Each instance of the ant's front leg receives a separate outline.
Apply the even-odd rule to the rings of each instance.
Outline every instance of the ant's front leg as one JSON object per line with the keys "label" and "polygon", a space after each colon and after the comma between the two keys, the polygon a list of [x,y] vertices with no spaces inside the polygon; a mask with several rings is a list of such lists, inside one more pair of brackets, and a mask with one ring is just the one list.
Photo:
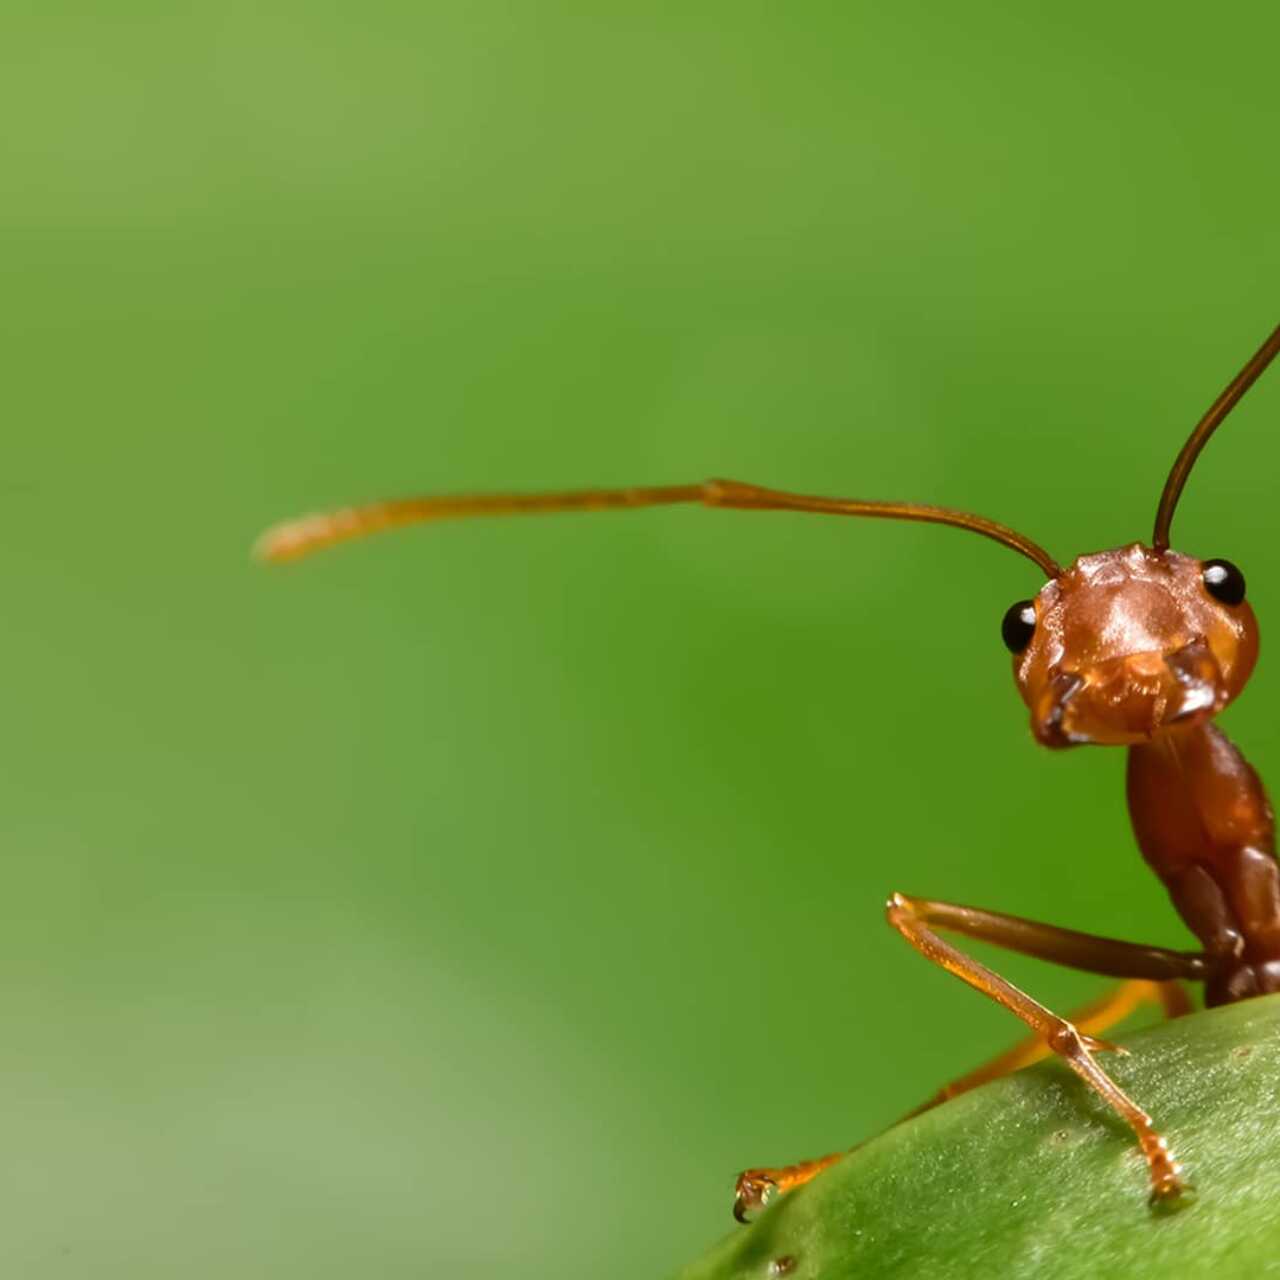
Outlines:
{"label": "ant's front leg", "polygon": [[[1075,954],[1084,936],[951,904],[909,898],[896,892],[887,903],[887,919],[921,954],[1010,1010],[1046,1042],[1050,1051],[1061,1057],[1133,1130],[1149,1167],[1152,1204],[1168,1204],[1184,1193],[1179,1167],[1147,1114],[1122,1091],[1093,1058],[1094,1053],[1116,1048],[1081,1032],[1073,1023],[1056,1015],[997,974],[944,941],[931,926],[947,928],[1027,951],[1039,940],[1032,953],[1058,960],[1065,954]],[[1162,977],[1203,977],[1207,966],[1203,956],[1166,953],[1158,960],[1173,956],[1182,973],[1165,972]],[[1112,945],[1091,947],[1094,966],[1106,964]]]}
{"label": "ant's front leg", "polygon": [[[1121,984],[1104,996],[1070,1013],[1067,1020],[1086,1036],[1100,1035],[1147,1003],[1158,1004],[1170,1019],[1192,1010],[1186,989],[1178,982],[1137,979]],[[734,1217],[742,1223],[773,1199],[804,1184],[858,1147],[778,1168],[752,1168],[739,1175],[735,1188]],[[1034,1034],[974,1070],[944,1085],[938,1092],[901,1118],[900,1123],[923,1113],[958,1095],[1044,1059],[1052,1052],[1043,1037]]]}
{"label": "ant's front leg", "polygon": [[[1044,1027],[1074,1027],[1085,1053],[1111,1047],[1093,1039],[1145,1003],[1159,1003],[1169,1018],[1190,1011],[1190,1002],[1178,979],[1203,980],[1209,971],[1204,955],[1144,946],[1045,925],[1008,915],[894,894],[887,907],[890,922],[925,955],[1010,1008],[1032,1026],[1035,1035],[947,1086],[903,1119],[920,1114],[946,1100],[1060,1050]],[[1129,979],[1109,994],[1060,1019],[991,972],[938,939],[928,925],[951,930],[1033,956],[1083,970]],[[742,1222],[769,1199],[802,1185],[847,1154],[842,1152],[784,1167],[751,1169],[738,1176],[733,1215]],[[1040,1014],[1033,1023],[1011,1002],[968,975],[967,969],[1014,995]],[[1094,1069],[1150,1128],[1150,1122],[1089,1059]],[[931,939],[934,946],[927,950],[915,938]],[[954,959],[955,967],[939,958],[944,951]],[[1160,1198],[1177,1195],[1171,1185]],[[1109,1090],[1102,1095],[1114,1106]]]}

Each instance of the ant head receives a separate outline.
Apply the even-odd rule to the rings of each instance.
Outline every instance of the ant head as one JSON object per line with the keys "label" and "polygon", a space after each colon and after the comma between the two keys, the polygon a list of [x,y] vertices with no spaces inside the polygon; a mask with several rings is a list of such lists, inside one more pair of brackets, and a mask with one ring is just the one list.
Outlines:
{"label": "ant head", "polygon": [[1258,651],[1258,627],[1246,599],[1243,574],[1226,560],[1202,560],[1138,544],[1081,557],[1044,586],[1034,601],[1018,602],[1006,614],[1002,633],[1014,654],[1014,677],[1030,710],[1033,733],[1041,743],[1054,748],[1080,744],[1129,744],[1146,741],[1175,726],[1186,727],[1212,717],[1240,692],[1254,667]]}
{"label": "ant head", "polygon": [[1189,727],[1212,717],[1242,690],[1256,662],[1259,640],[1256,619],[1246,599],[1242,572],[1226,560],[1199,561],[1169,549],[1172,515],[1195,460],[1217,427],[1280,349],[1279,326],[1214,402],[1190,434],[1168,475],[1157,510],[1152,546],[1139,544],[1078,558],[1067,570],[1055,569],[1034,601],[1020,601],[1006,613],[1002,630],[1007,645],[1015,654],[1013,675],[1031,712],[1033,734],[1044,745],[1129,744],[1145,742],[1175,727]]}

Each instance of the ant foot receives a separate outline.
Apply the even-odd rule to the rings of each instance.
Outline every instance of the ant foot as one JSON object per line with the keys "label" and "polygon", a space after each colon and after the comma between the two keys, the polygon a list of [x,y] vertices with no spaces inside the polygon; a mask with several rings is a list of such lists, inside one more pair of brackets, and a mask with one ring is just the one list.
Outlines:
{"label": "ant foot", "polygon": [[1196,1190],[1192,1185],[1185,1183],[1175,1170],[1161,1177],[1153,1185],[1149,1199],[1149,1206],[1153,1212],[1162,1215],[1173,1214],[1194,1204],[1197,1198]]}
{"label": "ant foot", "polygon": [[772,1175],[773,1171],[766,1169],[751,1169],[739,1174],[736,1182],[733,1215],[739,1223],[749,1222],[748,1214],[753,1214],[763,1209],[778,1189],[778,1183]]}
{"label": "ant foot", "polygon": [[840,1159],[843,1153],[836,1153],[778,1168],[753,1168],[738,1175],[735,1192],[734,1215],[739,1222],[746,1222],[748,1213],[754,1213],[762,1209],[778,1195],[785,1194],[804,1184]]}

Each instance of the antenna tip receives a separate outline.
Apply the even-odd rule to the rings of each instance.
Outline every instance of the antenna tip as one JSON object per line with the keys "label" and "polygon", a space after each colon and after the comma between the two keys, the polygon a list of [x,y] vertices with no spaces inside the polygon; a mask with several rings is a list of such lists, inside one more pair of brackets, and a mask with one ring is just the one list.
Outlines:
{"label": "antenna tip", "polygon": [[285,563],[299,558],[332,540],[333,517],[313,515],[285,521],[272,526],[263,532],[253,544],[251,555],[255,561],[268,564]]}

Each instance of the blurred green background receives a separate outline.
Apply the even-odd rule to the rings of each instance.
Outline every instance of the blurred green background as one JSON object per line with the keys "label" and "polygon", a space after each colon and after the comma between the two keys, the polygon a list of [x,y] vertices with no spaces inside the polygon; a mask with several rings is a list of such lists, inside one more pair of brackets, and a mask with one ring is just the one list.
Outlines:
{"label": "blurred green background", "polygon": [[[1148,535],[1161,481],[1189,426],[1279,318],[1274,4],[1226,4],[1188,19],[1162,6],[971,4],[309,3],[11,3],[0,40],[0,223],[4,388],[4,697],[0,1272],[21,1277],[658,1277],[727,1230],[732,1175],[745,1165],[811,1156],[868,1135],[1016,1036],[1012,1021],[916,958],[881,922],[882,899],[895,887],[1175,946],[1186,938],[1126,829],[1119,752],[1044,753],[1032,744],[997,630],[1005,606],[1040,586],[1034,566],[981,540],[942,529],[696,509],[440,526],[353,546],[284,571],[250,565],[250,541],[277,517],[405,492],[683,482],[720,474],[801,490],[948,502],[1011,522],[1063,557]],[[1280,613],[1280,375],[1273,370],[1202,459],[1174,526],[1176,547],[1241,563],[1264,628]],[[1227,723],[1266,778],[1280,779],[1280,666],[1267,661]],[[1063,1006],[1096,994],[1100,981],[1011,959],[1003,970]]]}

